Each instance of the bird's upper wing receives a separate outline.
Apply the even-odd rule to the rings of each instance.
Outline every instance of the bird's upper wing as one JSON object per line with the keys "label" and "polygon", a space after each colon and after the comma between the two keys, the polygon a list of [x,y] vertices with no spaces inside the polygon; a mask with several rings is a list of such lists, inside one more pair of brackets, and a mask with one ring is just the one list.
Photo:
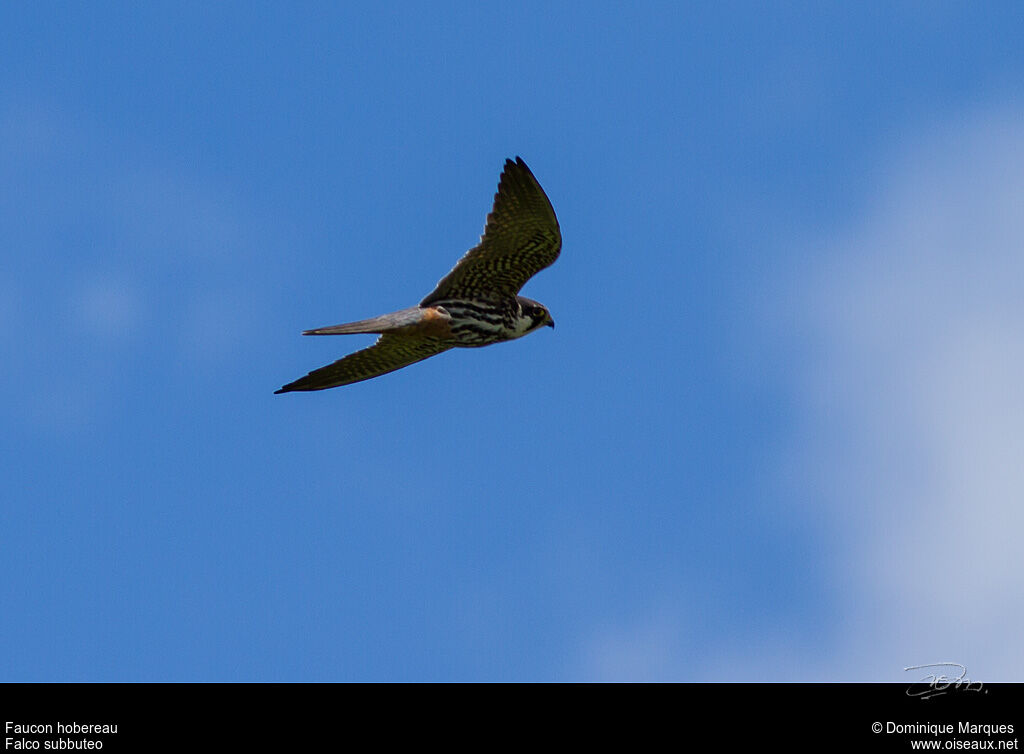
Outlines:
{"label": "bird's upper wing", "polygon": [[382,375],[443,352],[452,347],[450,342],[439,338],[386,333],[380,336],[374,345],[349,355],[331,364],[310,372],[307,376],[282,387],[277,393],[320,390],[354,383]]}
{"label": "bird's upper wing", "polygon": [[425,305],[451,298],[502,297],[515,296],[529,278],[555,261],[560,253],[561,237],[558,222],[551,204],[538,182],[521,158],[517,157],[515,161],[507,160],[501,176],[492,211],[488,216],[484,233],[479,244],[464,255],[452,270],[420,304]]}

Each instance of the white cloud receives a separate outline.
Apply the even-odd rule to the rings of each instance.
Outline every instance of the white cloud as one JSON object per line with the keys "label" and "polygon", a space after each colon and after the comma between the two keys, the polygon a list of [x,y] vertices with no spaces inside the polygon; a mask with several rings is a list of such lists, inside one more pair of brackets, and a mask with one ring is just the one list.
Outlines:
{"label": "white cloud", "polygon": [[[809,292],[795,313],[819,358],[805,365],[801,387],[807,414],[806,433],[792,455],[808,499],[824,503],[841,536],[834,563],[842,626],[830,663],[835,680],[905,680],[902,666],[949,660],[966,664],[973,679],[1020,680],[1024,675],[1024,652],[1019,639],[1024,616],[1024,296],[1024,112],[996,113],[945,129],[895,163],[870,214],[837,241],[820,242],[826,264],[801,282]],[[828,672],[812,665],[806,675]]]}
{"label": "white cloud", "polygon": [[126,338],[140,325],[143,309],[143,296],[138,283],[117,275],[100,277],[89,281],[81,281],[74,304],[73,315],[75,323],[90,336],[110,342]]}
{"label": "white cloud", "polygon": [[[788,514],[810,518],[833,538],[815,550],[824,556],[799,565],[829,581],[830,603],[822,606],[821,638],[754,631],[727,643],[690,631],[675,611],[592,630],[582,647],[584,677],[600,680],[661,679],[915,682],[929,671],[904,672],[906,666],[944,662],[964,663],[970,679],[993,682],[1024,679],[1024,545],[1024,112],[988,112],[970,121],[959,121],[902,151],[878,174],[874,204],[844,230],[831,229],[801,242],[814,252],[798,256],[816,261],[780,291],[767,327],[796,335],[808,359],[787,366],[799,408],[793,442],[778,462],[778,482],[795,507]],[[791,342],[778,353],[794,353]]]}
{"label": "white cloud", "polygon": [[[20,188],[0,209],[11,264],[0,287],[0,321],[4,345],[18,355],[17,386],[23,398],[7,410],[23,424],[45,430],[100,422],[112,405],[96,398],[109,392],[110,381],[126,370],[165,361],[197,370],[243,353],[236,330],[254,318],[254,301],[265,295],[265,285],[242,273],[252,249],[260,249],[267,220],[238,200],[234,187],[203,173],[177,155],[162,153],[160,144],[139,144],[134,135],[111,131],[90,121],[88,116],[28,102],[7,102],[0,109],[0,181]],[[56,385],[50,380],[23,380],[23,374],[74,375],[71,385]]]}
{"label": "white cloud", "polygon": [[681,621],[672,614],[660,614],[648,617],[628,626],[606,626],[594,632],[588,639],[583,648],[582,663],[583,676],[581,680],[603,682],[640,682],[681,680],[686,675],[680,675],[679,658],[683,651],[684,627]]}

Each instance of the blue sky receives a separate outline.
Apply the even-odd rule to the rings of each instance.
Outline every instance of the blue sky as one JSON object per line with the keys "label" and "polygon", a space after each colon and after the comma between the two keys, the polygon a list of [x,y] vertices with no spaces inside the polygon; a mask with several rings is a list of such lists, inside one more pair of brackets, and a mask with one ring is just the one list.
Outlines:
{"label": "blue sky", "polygon": [[[1016,3],[659,3],[529,3],[7,4],[0,13],[0,320],[3,504],[0,508],[0,674],[2,680],[906,680],[906,665],[960,661],[977,681],[1024,678],[1022,514],[1024,261],[1024,16]],[[479,236],[505,157],[523,156],[553,201],[565,239],[561,258],[522,291],[549,306],[559,327],[507,345],[449,353],[376,380],[320,393],[273,395],[275,388],[372,341],[370,337],[301,338],[300,330],[377,315],[418,302]]]}

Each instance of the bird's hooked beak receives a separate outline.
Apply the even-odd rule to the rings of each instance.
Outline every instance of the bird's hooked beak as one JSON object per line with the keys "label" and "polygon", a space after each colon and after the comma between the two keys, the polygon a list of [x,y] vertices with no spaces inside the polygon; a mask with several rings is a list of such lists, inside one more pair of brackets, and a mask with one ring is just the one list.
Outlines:
{"label": "bird's hooked beak", "polygon": [[548,326],[552,328],[552,330],[555,326],[555,324],[553,318],[552,318],[549,313],[548,318],[548,320],[546,324]]}

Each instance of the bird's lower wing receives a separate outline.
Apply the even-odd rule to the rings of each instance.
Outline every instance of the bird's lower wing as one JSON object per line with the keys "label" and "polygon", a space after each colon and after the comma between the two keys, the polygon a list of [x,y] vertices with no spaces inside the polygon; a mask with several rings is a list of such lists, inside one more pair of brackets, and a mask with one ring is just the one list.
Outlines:
{"label": "bird's lower wing", "polygon": [[450,342],[438,338],[396,334],[383,334],[373,346],[351,354],[331,364],[313,371],[306,376],[282,387],[275,394],[296,391],[313,391],[351,384],[376,377],[396,370],[443,352],[451,348]]}

